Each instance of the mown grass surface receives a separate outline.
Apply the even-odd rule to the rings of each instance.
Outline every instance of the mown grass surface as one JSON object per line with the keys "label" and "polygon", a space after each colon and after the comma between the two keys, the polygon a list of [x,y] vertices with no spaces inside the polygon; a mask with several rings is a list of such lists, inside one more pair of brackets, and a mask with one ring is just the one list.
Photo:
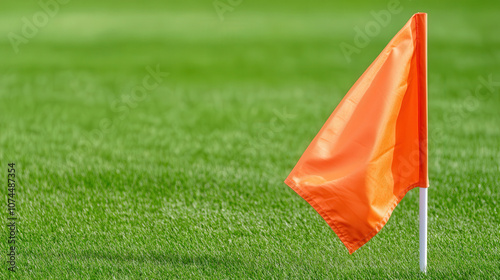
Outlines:
{"label": "mown grass surface", "polygon": [[[19,181],[16,199],[18,208],[17,273],[7,272],[7,227],[2,228],[0,279],[90,279],[303,278],[307,279],[350,278],[412,279],[419,278],[499,278],[500,222],[498,208],[500,181],[500,93],[498,15],[500,7],[497,2],[474,3],[401,1],[402,10],[348,62],[338,46],[342,42],[353,44],[354,28],[374,19],[370,12],[387,8],[387,2],[346,3],[245,1],[220,21],[211,3],[181,2],[97,1],[69,2],[15,55],[7,36],[11,32],[21,33],[22,17],[30,17],[41,9],[34,3],[8,1],[0,3],[0,112],[0,163],[6,179],[8,162],[15,162]],[[402,201],[383,230],[366,245],[351,256],[319,215],[282,182],[307,146],[348,89],[414,12],[429,12],[429,113],[430,135],[429,245],[428,274],[418,272],[418,190],[412,190]],[[149,65],[170,73],[156,88],[135,99],[130,99],[134,87],[142,84]],[[483,79],[495,81],[490,90],[475,91]],[[3,205],[2,218],[7,222],[7,207]]]}

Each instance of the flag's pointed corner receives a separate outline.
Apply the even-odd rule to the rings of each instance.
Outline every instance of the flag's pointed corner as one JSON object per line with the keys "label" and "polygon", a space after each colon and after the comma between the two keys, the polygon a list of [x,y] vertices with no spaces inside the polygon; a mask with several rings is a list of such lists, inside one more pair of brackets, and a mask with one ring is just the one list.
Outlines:
{"label": "flag's pointed corner", "polygon": [[415,13],[412,17],[413,18],[426,19],[427,17],[427,13],[423,12],[417,12],[419,13]]}

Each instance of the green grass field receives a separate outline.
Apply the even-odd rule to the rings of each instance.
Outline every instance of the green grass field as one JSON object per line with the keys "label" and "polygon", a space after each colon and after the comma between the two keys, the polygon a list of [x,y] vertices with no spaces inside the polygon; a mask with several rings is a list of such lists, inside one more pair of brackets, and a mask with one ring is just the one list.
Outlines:
{"label": "green grass field", "polygon": [[[9,33],[22,34],[24,16],[30,21],[37,12],[43,11],[36,1],[1,1],[0,6],[0,162],[1,176],[6,183],[8,163],[16,163],[17,272],[8,272],[7,184],[2,189],[0,252],[0,279],[286,279],[409,279],[432,278],[459,279],[491,279],[500,278],[500,72],[499,2],[400,1],[401,11],[391,16],[390,22],[348,61],[338,46],[343,42],[353,44],[355,29],[375,19],[370,12],[387,9],[388,1],[370,1],[335,4],[324,1],[245,1],[219,17],[211,1],[73,1],[61,6],[52,18],[14,50]],[[418,272],[418,190],[409,191],[386,225],[369,243],[351,255],[316,211],[282,182],[345,93],[414,12],[429,12],[429,115],[430,161],[428,274]],[[170,73],[151,81],[147,67]],[[144,78],[155,85],[143,91]]]}

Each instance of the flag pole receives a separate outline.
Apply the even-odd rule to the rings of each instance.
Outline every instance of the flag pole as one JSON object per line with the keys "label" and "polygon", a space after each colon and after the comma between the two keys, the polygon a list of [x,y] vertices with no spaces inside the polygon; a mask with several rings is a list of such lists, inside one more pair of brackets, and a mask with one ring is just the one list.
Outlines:
{"label": "flag pole", "polygon": [[[428,165],[426,161],[424,166],[425,170],[425,186],[419,188],[419,243],[420,255],[420,268],[421,272],[426,273],[427,261],[427,231],[428,197],[428,189],[429,185],[428,174]],[[428,75],[427,66],[427,14],[425,14],[424,19],[424,42],[425,70],[425,94],[427,99],[428,82],[427,75]],[[425,130],[425,148],[427,151],[427,129],[428,125],[427,124],[428,120],[427,115],[427,102],[425,102],[425,123],[426,121]],[[425,160],[427,161],[427,156]]]}
{"label": "flag pole", "polygon": [[420,251],[420,268],[421,272],[425,273],[427,264],[427,212],[428,188],[419,188],[419,193],[420,197],[419,202],[419,229]]}

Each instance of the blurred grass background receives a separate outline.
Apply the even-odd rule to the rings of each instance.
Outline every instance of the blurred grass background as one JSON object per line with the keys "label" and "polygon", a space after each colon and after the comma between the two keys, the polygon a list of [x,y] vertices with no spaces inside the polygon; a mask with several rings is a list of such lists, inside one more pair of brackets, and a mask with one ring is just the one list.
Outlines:
{"label": "blurred grass background", "polygon": [[[34,14],[43,11],[37,1],[1,1],[0,6],[0,130],[0,163],[7,177],[7,163],[15,162],[19,181],[17,186],[18,224],[18,272],[10,273],[2,260],[0,279],[56,279],[295,278],[316,279],[335,278],[380,279],[449,278],[499,278],[500,222],[498,208],[500,173],[500,37],[498,33],[500,5],[497,1],[399,1],[402,11],[392,15],[389,23],[348,61],[339,47],[342,42],[354,45],[355,28],[374,20],[372,13],[387,9],[389,1],[355,1],[338,3],[321,1],[244,1],[219,18],[212,1],[69,1],[15,53],[9,37],[12,32],[21,35],[24,17],[31,21]],[[416,12],[429,13],[429,106],[430,144],[429,265],[426,277],[418,272],[418,190],[411,191],[396,209],[387,225],[374,239],[351,256],[319,215],[282,182],[304,150],[349,88],[408,19]],[[139,99],[131,99],[132,92],[157,65],[170,75]],[[4,225],[0,248],[3,261],[8,251],[7,229]],[[475,94],[482,78],[495,81],[490,90]]]}

